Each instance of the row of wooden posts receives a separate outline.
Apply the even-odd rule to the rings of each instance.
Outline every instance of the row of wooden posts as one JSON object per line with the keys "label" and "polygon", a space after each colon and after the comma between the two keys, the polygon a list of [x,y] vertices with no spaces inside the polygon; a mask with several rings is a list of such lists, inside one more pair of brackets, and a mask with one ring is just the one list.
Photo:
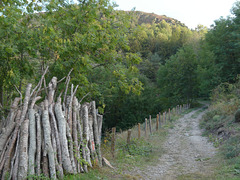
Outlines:
{"label": "row of wooden posts", "polygon": [[[171,121],[171,116],[174,114],[178,115],[182,113],[186,110],[190,108],[190,104],[184,104],[182,105],[178,105],[174,108],[172,110],[169,108],[167,113],[166,111],[161,114],[160,111],[156,116],[156,131],[158,131],[167,121]],[[152,120],[152,116],[150,115],[149,115],[149,119],[145,118],[144,131],[145,138],[146,136],[147,138],[150,132],[150,136],[153,132]],[[115,153],[116,135],[116,127],[113,127],[112,129],[111,148],[112,156],[115,157]],[[130,128],[127,132],[127,144],[130,144],[132,131]],[[139,123],[137,124],[138,134],[138,139],[142,138],[141,137],[141,124]]]}

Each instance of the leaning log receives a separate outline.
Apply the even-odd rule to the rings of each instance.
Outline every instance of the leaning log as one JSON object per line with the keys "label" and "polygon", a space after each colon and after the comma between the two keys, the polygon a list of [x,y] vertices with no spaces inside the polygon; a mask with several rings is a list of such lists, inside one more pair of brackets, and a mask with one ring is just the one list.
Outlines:
{"label": "leaning log", "polygon": [[92,167],[92,165],[90,157],[90,151],[88,147],[88,144],[90,140],[89,126],[88,117],[88,108],[86,104],[85,103],[82,107],[83,127],[83,144],[85,152],[86,160],[89,166]]}
{"label": "leaning log", "polygon": [[56,179],[56,170],[54,154],[52,144],[51,142],[50,129],[51,131],[49,119],[48,106],[48,100],[45,100],[44,105],[45,103],[45,107],[43,112],[42,121],[43,130],[45,146],[48,155],[49,165],[50,175],[51,179]]}
{"label": "leaning log", "polygon": [[62,109],[61,102],[61,98],[59,97],[56,104],[55,105],[55,112],[58,123],[59,136],[61,144],[62,154],[62,158],[63,166],[64,170],[68,173],[73,173],[73,169],[72,166],[68,149],[68,144],[66,136],[66,122]]}
{"label": "leaning log", "polygon": [[18,176],[18,180],[25,180],[27,176],[28,170],[28,133],[29,121],[27,118],[26,121],[25,119],[21,125],[20,131],[21,129],[20,136],[19,153],[19,159]]}

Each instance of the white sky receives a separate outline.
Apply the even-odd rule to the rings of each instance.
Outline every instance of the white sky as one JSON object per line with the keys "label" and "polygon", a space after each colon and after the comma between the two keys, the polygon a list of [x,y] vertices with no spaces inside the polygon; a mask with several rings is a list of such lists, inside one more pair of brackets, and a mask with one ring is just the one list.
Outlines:
{"label": "white sky", "polygon": [[120,6],[116,9],[126,10],[130,10],[136,7],[136,11],[142,11],[150,13],[154,13],[160,15],[165,15],[176,19],[180,21],[186,25],[190,28],[195,29],[199,23],[208,27],[212,24],[214,24],[214,20],[218,20],[221,16],[225,17],[231,14],[230,11],[233,5],[237,0],[112,0],[114,2]]}

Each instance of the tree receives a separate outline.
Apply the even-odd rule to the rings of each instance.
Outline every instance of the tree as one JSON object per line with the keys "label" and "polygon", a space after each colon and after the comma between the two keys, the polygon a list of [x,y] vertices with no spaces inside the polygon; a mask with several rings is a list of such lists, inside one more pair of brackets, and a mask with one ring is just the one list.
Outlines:
{"label": "tree", "polygon": [[225,19],[221,17],[221,18],[215,21],[215,25],[212,26],[212,28],[206,36],[206,40],[209,45],[211,51],[213,51],[216,57],[216,60],[215,60],[217,68],[221,70],[219,75],[222,83],[223,82],[234,82],[236,77],[240,70],[240,65],[239,61],[240,57],[239,46],[239,16],[240,2],[236,2],[232,10],[233,17],[229,17]]}
{"label": "tree", "polygon": [[159,87],[161,92],[161,96],[168,98],[169,103],[175,105],[180,103],[184,103],[193,101],[197,96],[198,92],[197,91],[197,75],[195,71],[197,67],[197,61],[196,56],[193,50],[190,46],[185,46],[179,50],[176,55],[172,56],[171,57],[166,63],[165,65],[161,65],[158,71],[158,85]]}

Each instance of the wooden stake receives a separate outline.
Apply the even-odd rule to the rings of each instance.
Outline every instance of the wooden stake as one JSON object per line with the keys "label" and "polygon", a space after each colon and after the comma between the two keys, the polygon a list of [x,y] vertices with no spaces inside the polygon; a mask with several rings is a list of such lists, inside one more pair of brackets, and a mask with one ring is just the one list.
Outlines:
{"label": "wooden stake", "polygon": [[152,134],[152,128],[151,125],[152,127],[151,119],[151,115],[149,115],[149,126],[150,134]]}
{"label": "wooden stake", "polygon": [[145,135],[147,138],[147,126],[148,128],[147,123],[147,118],[145,118]]}
{"label": "wooden stake", "polygon": [[158,121],[159,117],[159,114],[157,114],[156,121],[156,131],[158,131],[159,127],[159,119]]}
{"label": "wooden stake", "polygon": [[159,128],[161,128],[161,113],[159,111]]}
{"label": "wooden stake", "polygon": [[141,136],[140,123],[138,123],[138,138],[139,140]]}
{"label": "wooden stake", "polygon": [[131,136],[131,130],[128,130],[127,143],[128,144],[130,144]]}
{"label": "wooden stake", "polygon": [[167,121],[167,112],[165,112],[165,124]]}
{"label": "wooden stake", "polygon": [[112,134],[111,145],[111,149],[113,158],[115,158],[115,139],[116,127],[113,127],[112,130]]}
{"label": "wooden stake", "polygon": [[168,112],[169,118],[169,122],[171,119],[171,111],[169,107],[169,114]]}
{"label": "wooden stake", "polygon": [[166,121],[165,120],[165,111],[163,114],[163,125]]}

